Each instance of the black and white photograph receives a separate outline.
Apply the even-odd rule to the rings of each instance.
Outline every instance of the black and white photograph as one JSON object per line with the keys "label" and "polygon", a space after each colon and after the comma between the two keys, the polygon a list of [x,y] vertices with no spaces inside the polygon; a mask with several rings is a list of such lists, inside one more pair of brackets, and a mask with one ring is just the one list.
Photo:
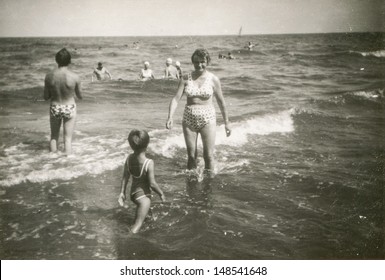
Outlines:
{"label": "black and white photograph", "polygon": [[385,120],[385,3],[381,0],[111,0],[0,0],[0,260],[342,260],[385,260],[384,242]]}

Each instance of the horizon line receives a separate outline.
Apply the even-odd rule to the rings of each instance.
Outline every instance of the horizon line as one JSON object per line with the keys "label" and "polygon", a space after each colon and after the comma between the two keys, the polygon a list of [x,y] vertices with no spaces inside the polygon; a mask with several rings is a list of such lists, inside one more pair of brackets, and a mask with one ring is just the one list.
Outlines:
{"label": "horizon line", "polygon": [[199,37],[222,36],[237,37],[250,36],[254,36],[277,35],[306,35],[329,34],[339,34],[362,33],[385,33],[384,31],[335,31],[331,32],[317,32],[295,33],[246,33],[241,35],[237,34],[222,34],[200,35],[39,35],[17,36],[0,36],[1,39],[10,38],[72,38],[70,37],[77,38],[81,38],[104,37]]}

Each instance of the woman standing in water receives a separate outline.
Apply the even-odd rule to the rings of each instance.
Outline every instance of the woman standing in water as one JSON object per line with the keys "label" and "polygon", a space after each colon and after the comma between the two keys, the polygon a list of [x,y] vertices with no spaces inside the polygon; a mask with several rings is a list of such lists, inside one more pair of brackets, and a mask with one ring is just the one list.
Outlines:
{"label": "woman standing in water", "polygon": [[184,94],[188,97],[183,116],[183,130],[188,156],[187,169],[195,169],[197,166],[197,147],[198,133],[201,137],[203,146],[203,155],[205,163],[205,169],[212,177],[214,174],[214,152],[216,132],[216,114],[212,99],[214,95],[224,119],[226,136],[230,136],[231,130],[224,98],[222,93],[220,81],[217,77],[206,69],[210,62],[210,55],[206,49],[197,49],[193,54],[191,58],[195,70],[182,77],[176,94],[170,103],[167,123],[166,124],[167,129],[171,129],[173,124],[173,115],[177,107],[179,101]]}

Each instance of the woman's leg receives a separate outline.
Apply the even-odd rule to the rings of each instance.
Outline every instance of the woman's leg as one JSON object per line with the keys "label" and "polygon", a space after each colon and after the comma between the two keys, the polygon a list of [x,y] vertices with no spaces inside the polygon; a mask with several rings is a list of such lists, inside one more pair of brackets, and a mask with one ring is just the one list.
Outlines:
{"label": "woman's leg", "polygon": [[183,131],[186,145],[188,158],[187,167],[188,170],[195,169],[197,166],[197,152],[198,154],[197,145],[198,133],[190,129],[187,125],[183,124]]}
{"label": "woman's leg", "polygon": [[149,211],[151,204],[151,199],[147,197],[143,197],[135,201],[136,205],[137,205],[135,221],[133,226],[132,226],[131,230],[133,233],[137,233],[140,229]]}
{"label": "woman's leg", "polygon": [[216,135],[216,123],[211,123],[209,124],[208,124],[203,128],[200,130],[202,140],[203,148],[203,155],[205,163],[205,169],[213,174],[214,170],[214,163],[215,165],[214,158],[215,141]]}

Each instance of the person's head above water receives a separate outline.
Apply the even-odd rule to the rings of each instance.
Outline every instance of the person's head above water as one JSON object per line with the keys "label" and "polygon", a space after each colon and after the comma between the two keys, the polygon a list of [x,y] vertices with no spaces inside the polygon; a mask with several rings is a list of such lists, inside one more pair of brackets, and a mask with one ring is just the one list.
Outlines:
{"label": "person's head above water", "polygon": [[71,55],[66,48],[63,48],[56,54],[55,59],[59,67],[66,66],[68,66],[71,62]]}
{"label": "person's head above water", "polygon": [[150,138],[147,132],[143,130],[140,130],[134,129],[129,133],[128,137],[128,141],[130,145],[130,146],[134,151],[138,151],[146,149],[149,143],[150,139]]}

